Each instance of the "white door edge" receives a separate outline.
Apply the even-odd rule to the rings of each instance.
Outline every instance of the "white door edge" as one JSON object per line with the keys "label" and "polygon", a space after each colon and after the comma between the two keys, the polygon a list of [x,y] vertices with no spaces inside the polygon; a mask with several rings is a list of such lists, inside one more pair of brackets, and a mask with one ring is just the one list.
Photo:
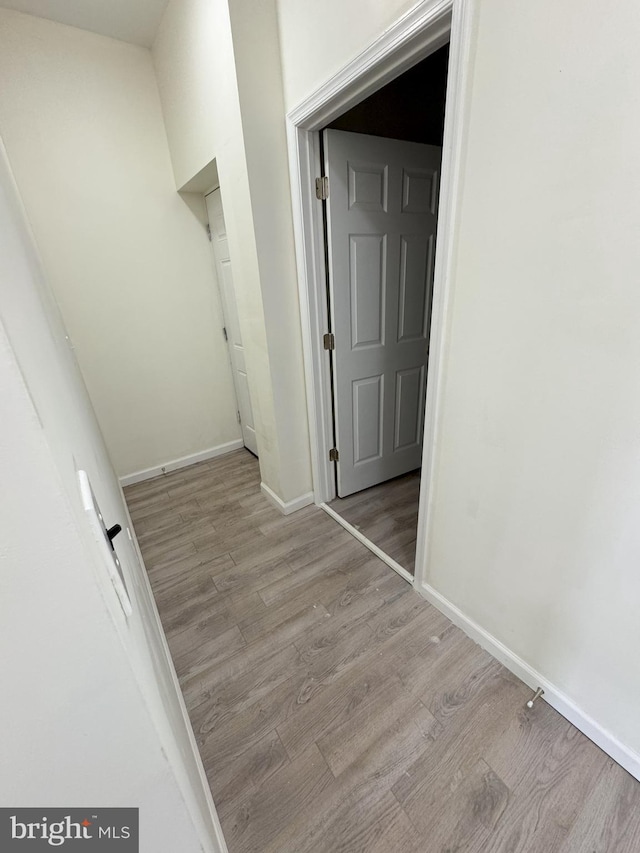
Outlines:
{"label": "white door edge", "polygon": [[457,207],[469,89],[469,61],[475,17],[475,0],[424,0],[400,19],[377,40],[288,114],[287,125],[303,346],[315,504],[329,503],[336,495],[333,466],[328,457],[333,440],[328,356],[322,345],[322,336],[328,330],[325,288],[325,263],[321,205],[315,197],[315,181],[320,165],[320,130],[341,114],[393,78],[449,41],[450,46],[439,206],[439,223],[436,249],[430,351],[430,367],[425,408],[423,461],[419,504],[415,583],[417,589],[427,580],[427,552],[429,531],[432,523],[433,468],[442,386],[443,357],[447,342],[447,311],[450,300],[450,274],[457,221]]}

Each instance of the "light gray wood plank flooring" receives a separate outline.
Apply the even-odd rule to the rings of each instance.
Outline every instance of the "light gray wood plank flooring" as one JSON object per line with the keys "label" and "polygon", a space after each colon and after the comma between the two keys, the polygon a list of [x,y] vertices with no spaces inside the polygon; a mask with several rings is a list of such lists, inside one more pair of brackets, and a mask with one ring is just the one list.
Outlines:
{"label": "light gray wood plank flooring", "polygon": [[125,491],[230,853],[481,853],[633,853],[640,850],[640,785],[543,701],[523,710],[531,691],[468,638],[326,514],[313,506],[284,518],[260,495],[258,461],[244,450],[130,487]]}
{"label": "light gray wood plank flooring", "polygon": [[420,470],[405,475],[385,482],[344,498],[336,498],[328,504],[337,513],[410,573],[414,575],[420,480]]}

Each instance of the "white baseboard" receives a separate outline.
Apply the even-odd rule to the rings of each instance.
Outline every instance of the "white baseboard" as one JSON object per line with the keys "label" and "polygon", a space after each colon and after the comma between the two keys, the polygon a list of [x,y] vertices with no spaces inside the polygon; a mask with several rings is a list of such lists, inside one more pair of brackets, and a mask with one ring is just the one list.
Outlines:
{"label": "white baseboard", "polygon": [[313,493],[309,492],[290,501],[285,502],[263,482],[261,482],[261,491],[268,500],[274,506],[284,515],[288,515],[313,503],[314,499]]}
{"label": "white baseboard", "polygon": [[338,514],[335,510],[325,503],[321,503],[320,507],[335,520],[353,536],[396,572],[405,580],[413,584],[415,578],[410,573],[392,558],[390,557],[356,528]]}
{"label": "white baseboard", "polygon": [[154,478],[163,474],[176,470],[241,449],[244,445],[242,439],[231,441],[206,450],[170,461],[163,464],[122,476],[118,479],[122,487]]}
{"label": "white baseboard", "polygon": [[501,642],[466,615],[456,606],[427,583],[415,587],[424,597],[470,637],[525,683],[533,689],[540,687],[544,690],[543,698],[563,716],[634,777],[640,781],[640,754],[622,744],[618,739],[577,706],[570,698]]}

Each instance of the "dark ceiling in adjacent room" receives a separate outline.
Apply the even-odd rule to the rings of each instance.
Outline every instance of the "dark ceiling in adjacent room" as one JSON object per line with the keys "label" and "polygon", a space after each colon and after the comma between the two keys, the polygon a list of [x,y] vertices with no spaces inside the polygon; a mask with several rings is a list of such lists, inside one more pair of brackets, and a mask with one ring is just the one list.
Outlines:
{"label": "dark ceiling in adjacent room", "polygon": [[442,145],[449,48],[447,44],[332,122],[330,128],[435,145]]}

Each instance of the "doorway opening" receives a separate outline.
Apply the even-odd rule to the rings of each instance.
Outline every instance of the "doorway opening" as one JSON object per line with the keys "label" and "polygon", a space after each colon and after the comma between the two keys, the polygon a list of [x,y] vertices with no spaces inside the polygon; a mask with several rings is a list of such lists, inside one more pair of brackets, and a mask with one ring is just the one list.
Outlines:
{"label": "doorway opening", "polygon": [[323,211],[326,254],[328,315],[331,329],[329,359],[334,441],[335,494],[328,507],[412,576],[414,572],[428,362],[439,183],[441,164],[449,47],[447,43],[334,120],[321,133],[322,173],[325,177]]}
{"label": "doorway opening", "polygon": [[[379,38],[287,115],[302,331],[315,502],[428,598],[430,594],[427,566],[429,533],[434,520],[434,463],[437,444],[444,369],[450,280],[455,241],[457,197],[462,168],[469,88],[468,70],[474,29],[474,13],[467,0],[423,0],[393,25]],[[424,416],[414,575],[341,516],[330,504],[338,497],[334,459],[341,452],[335,441],[330,357],[324,345],[334,332],[327,297],[327,265],[321,198],[323,186],[319,164],[324,162],[321,140],[323,131],[338,132],[342,127],[331,127],[358,105],[449,44],[441,167],[437,195],[438,237],[433,260],[433,291],[428,343],[429,355]],[[362,385],[363,396],[376,397],[375,382]],[[378,125],[372,133],[382,134]]]}
{"label": "doorway opening", "polygon": [[225,325],[222,331],[227,343],[236,399],[238,423],[240,427],[245,448],[258,458],[258,448],[247,372],[245,352],[241,331],[230,255],[220,187],[208,191],[204,197],[209,225],[209,234]]}

